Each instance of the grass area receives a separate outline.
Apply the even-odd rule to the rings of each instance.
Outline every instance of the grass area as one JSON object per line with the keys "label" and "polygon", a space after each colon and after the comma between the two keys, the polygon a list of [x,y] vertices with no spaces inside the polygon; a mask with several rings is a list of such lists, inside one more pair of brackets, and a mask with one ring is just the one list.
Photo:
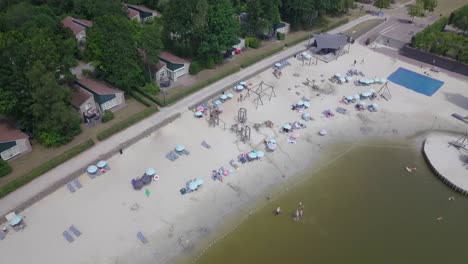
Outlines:
{"label": "grass area", "polygon": [[51,159],[21,176],[14,179],[5,184],[0,187],[0,198],[1,198],[12,192],[22,186],[40,176],[50,170],[56,167],[66,161],[72,158],[93,146],[95,141],[89,139],[84,142]]}
{"label": "grass area", "polygon": [[126,106],[123,108],[115,112],[114,119],[106,123],[91,125],[81,124],[82,132],[74,138],[71,142],[66,145],[55,148],[47,148],[41,145],[34,140],[31,140],[32,147],[32,151],[9,162],[13,170],[11,173],[4,177],[0,177],[0,188],[5,185],[47,162],[53,157],[62,155],[71,149],[81,144],[89,139],[97,140],[97,134],[115,124],[127,119],[133,115],[142,111],[148,108],[132,98],[126,98]]}
{"label": "grass area", "polygon": [[344,33],[356,39],[371,30],[371,29],[384,22],[382,19],[372,19],[370,20],[364,21],[351,28],[350,29],[343,32]]}
{"label": "grass area", "polygon": [[451,12],[461,7],[466,4],[467,4],[467,1],[465,0],[438,0],[438,5],[435,9],[433,13],[436,14],[442,14],[442,16],[446,16],[450,15]]}

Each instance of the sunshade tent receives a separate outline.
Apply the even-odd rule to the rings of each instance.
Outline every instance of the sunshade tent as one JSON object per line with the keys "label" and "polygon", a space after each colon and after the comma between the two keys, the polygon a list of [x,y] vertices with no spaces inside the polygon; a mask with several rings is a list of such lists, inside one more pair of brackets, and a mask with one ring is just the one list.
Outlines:
{"label": "sunshade tent", "polygon": [[204,114],[202,112],[198,111],[196,111],[194,115],[198,117],[200,117]]}
{"label": "sunshade tent", "polygon": [[151,168],[148,168],[146,172],[146,175],[150,175],[151,176],[155,174],[155,170]]}
{"label": "sunshade tent", "polygon": [[248,153],[248,157],[253,159],[257,158],[257,153],[254,151],[252,151]]}
{"label": "sunshade tent", "polygon": [[268,149],[273,150],[275,150],[277,148],[277,144],[272,143],[268,143],[267,145]]}
{"label": "sunshade tent", "polygon": [[292,129],[292,128],[290,124],[285,124],[284,123],[283,128],[288,130]]}
{"label": "sunshade tent", "polygon": [[305,100],[303,105],[307,108],[309,108],[311,104],[309,103],[311,102],[306,101]]}
{"label": "sunshade tent", "polygon": [[108,163],[104,160],[102,160],[97,163],[97,167],[102,168],[106,166],[107,164]]}
{"label": "sunshade tent", "polygon": [[94,165],[92,165],[87,168],[87,172],[91,174],[96,173],[98,169],[98,167]]}
{"label": "sunshade tent", "polygon": [[221,96],[220,94],[220,98],[223,100],[226,100],[227,99],[227,95],[226,94],[222,94]]}
{"label": "sunshade tent", "polygon": [[262,151],[256,151],[256,154],[258,158],[264,157],[264,152]]}
{"label": "sunshade tent", "polygon": [[180,145],[176,146],[175,150],[179,152],[184,150],[185,148],[185,146],[183,145]]}

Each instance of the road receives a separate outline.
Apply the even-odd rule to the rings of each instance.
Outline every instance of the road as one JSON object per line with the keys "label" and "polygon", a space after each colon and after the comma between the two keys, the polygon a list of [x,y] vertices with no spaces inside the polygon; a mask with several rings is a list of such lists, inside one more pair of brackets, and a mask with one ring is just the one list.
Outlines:
{"label": "road", "polygon": [[[263,60],[253,65],[210,85],[170,106],[163,108],[156,114],[142,121],[102,142],[98,142],[95,146],[72,159],[62,164],[22,187],[0,200],[0,216],[4,216],[11,211],[21,208],[24,204],[33,199],[39,194],[64,178],[91,163],[100,156],[110,152],[118,146],[123,144],[127,140],[143,133],[148,129],[176,114],[188,111],[188,107],[224,90],[230,85],[246,79],[270,67],[280,60],[289,58],[306,50],[307,40]],[[374,16],[366,15],[359,18],[328,32],[329,33],[338,33],[346,30],[364,21],[375,18]]]}

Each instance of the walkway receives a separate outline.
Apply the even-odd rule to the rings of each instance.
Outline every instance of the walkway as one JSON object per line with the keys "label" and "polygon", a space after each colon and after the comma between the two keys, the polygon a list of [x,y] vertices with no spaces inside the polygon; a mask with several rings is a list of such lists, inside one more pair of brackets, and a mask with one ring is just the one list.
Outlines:
{"label": "walkway", "polygon": [[[287,59],[305,50],[308,40],[297,45],[287,49],[277,54],[267,58],[249,67],[227,77],[191,95],[168,107],[162,108],[160,112],[142,121],[102,142],[98,142],[95,146],[74,158],[49,171],[43,175],[0,200],[0,216],[4,215],[32,199],[37,195],[49,187],[58,182],[65,177],[91,163],[98,157],[110,152],[117,146],[121,145],[127,140],[141,134],[146,130],[154,126],[177,113],[181,113],[188,111],[188,107],[226,89],[230,85],[246,79],[259,73],[270,67],[275,63],[283,59]],[[364,21],[371,19],[376,17],[366,15],[328,32],[330,33],[338,33],[346,30]]]}

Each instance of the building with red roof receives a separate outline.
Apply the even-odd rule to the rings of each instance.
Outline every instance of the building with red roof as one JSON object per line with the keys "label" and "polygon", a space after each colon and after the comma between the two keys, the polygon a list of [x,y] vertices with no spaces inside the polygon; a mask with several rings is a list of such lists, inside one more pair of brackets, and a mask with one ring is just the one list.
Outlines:
{"label": "building with red roof", "polygon": [[30,152],[32,150],[28,135],[27,135],[17,128],[11,123],[5,119],[0,119],[0,157],[5,161],[19,156],[26,153]]}
{"label": "building with red roof", "polygon": [[93,26],[93,25],[92,21],[83,19],[76,19],[70,16],[67,16],[62,22],[64,27],[70,29],[73,33],[80,44],[84,44],[86,40],[86,29]]}

